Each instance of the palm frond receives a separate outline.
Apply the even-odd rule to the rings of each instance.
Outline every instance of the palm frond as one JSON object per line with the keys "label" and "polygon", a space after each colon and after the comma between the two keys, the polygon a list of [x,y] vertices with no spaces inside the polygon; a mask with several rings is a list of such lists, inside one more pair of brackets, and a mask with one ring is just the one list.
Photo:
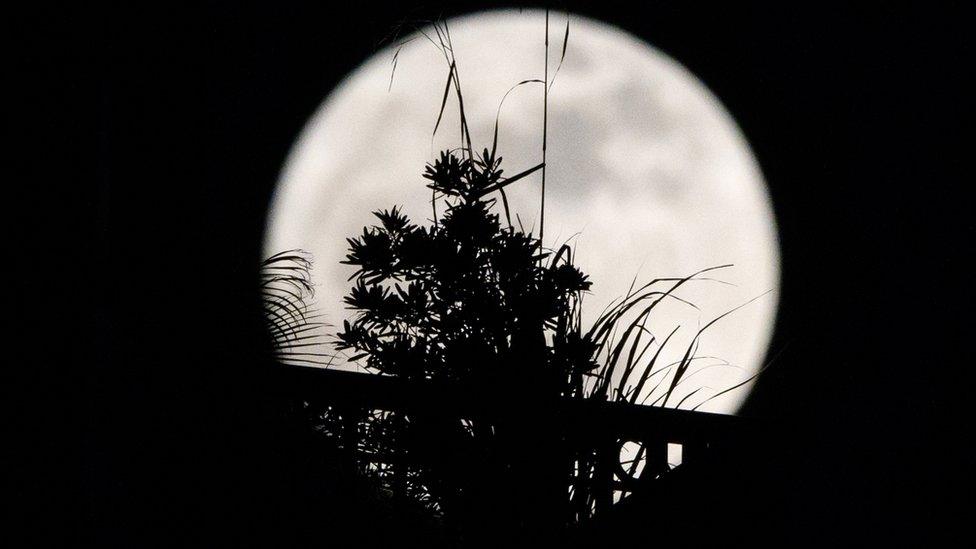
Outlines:
{"label": "palm frond", "polygon": [[281,363],[327,366],[335,359],[335,353],[329,351],[325,335],[321,330],[329,325],[316,320],[322,317],[310,306],[315,295],[311,275],[312,260],[309,253],[299,249],[280,251],[261,262],[260,269],[260,295],[267,330],[272,340],[272,357]]}

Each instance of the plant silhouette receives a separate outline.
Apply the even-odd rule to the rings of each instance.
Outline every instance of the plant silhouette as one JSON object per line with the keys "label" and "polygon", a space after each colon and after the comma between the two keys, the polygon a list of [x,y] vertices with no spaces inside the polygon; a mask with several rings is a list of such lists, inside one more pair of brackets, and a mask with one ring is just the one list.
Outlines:
{"label": "plant silhouette", "polygon": [[[484,532],[485,517],[524,531],[530,515],[533,528],[557,528],[587,520],[598,506],[592,486],[602,466],[588,449],[572,447],[565,434],[547,428],[561,399],[589,399],[646,404],[667,406],[693,363],[699,336],[721,316],[701,328],[678,361],[655,368],[661,353],[677,329],[659,341],[646,325],[655,307],[665,299],[681,300],[674,291],[712,268],[687,277],[655,279],[610,305],[587,332],[581,327],[581,302],[592,282],[573,262],[573,251],[567,244],[554,251],[544,249],[539,239],[502,221],[491,196],[533,170],[505,179],[500,159],[487,149],[472,159],[446,150],[424,172],[429,187],[447,208],[431,226],[416,225],[396,207],[374,212],[377,222],[352,239],[344,263],[355,267],[353,288],[343,301],[356,315],[343,323],[336,347],[374,372],[404,379],[472,388],[496,400],[503,411],[489,422],[473,418],[409,414],[391,411],[368,412],[358,418],[363,436],[357,442],[363,472],[379,481],[385,492],[442,517],[457,532]],[[645,454],[642,446],[625,465],[634,476]],[[341,420],[333,416],[330,432],[341,430]],[[692,391],[673,406],[679,407],[699,391]],[[499,514],[499,496],[505,502],[506,512]]]}
{"label": "plant silhouette", "polygon": [[[504,179],[500,160],[487,150],[473,160],[445,151],[423,174],[436,196],[444,198],[448,207],[439,220],[429,227],[415,225],[396,208],[375,212],[378,223],[350,240],[346,263],[356,267],[355,284],[344,303],[357,314],[352,321],[345,321],[337,347],[376,372],[412,380],[430,380],[471,386],[506,399],[513,418],[522,418],[532,405],[582,395],[582,376],[598,367],[580,332],[580,299],[591,283],[573,263],[571,249],[564,247],[554,254],[544,251],[538,239],[501,222],[489,195],[522,176]],[[389,413],[371,419],[364,442],[377,455],[398,453],[410,456],[410,471],[397,471],[397,464],[373,472],[388,477],[390,490],[399,481],[401,490],[450,520],[464,522],[485,512],[478,503],[495,499],[487,495],[518,478],[511,473],[523,436],[514,420],[507,425],[489,424],[465,418],[421,418]],[[479,468],[477,487],[463,464]]]}
{"label": "plant silhouette", "polygon": [[[455,414],[393,410],[361,410],[310,407],[306,412],[314,427],[340,441],[355,458],[358,470],[401,507],[439,517],[456,541],[496,545],[513,532],[542,539],[567,526],[583,523],[611,504],[606,495],[614,473],[594,448],[572,443],[572,435],[554,428],[562,401],[589,400],[693,409],[756,378],[708,395],[704,386],[686,393],[678,389],[691,376],[701,335],[734,308],[700,326],[675,361],[662,365],[664,352],[679,328],[659,339],[648,325],[655,308],[666,299],[696,307],[675,294],[682,286],[726,265],[709,268],[684,277],[653,279],[610,304],[585,332],[581,324],[582,299],[593,283],[574,263],[573,248],[544,249],[541,239],[513,225],[505,189],[537,171],[545,169],[545,162],[507,178],[497,155],[498,117],[491,149],[473,152],[449,29],[434,24],[437,39],[418,31],[443,52],[449,73],[434,133],[439,128],[450,91],[457,96],[462,147],[442,152],[423,174],[431,193],[432,224],[415,224],[397,207],[374,212],[377,222],[348,240],[346,263],[356,269],[349,280],[355,283],[343,302],[354,314],[336,335],[335,349],[371,372],[414,382],[469,389],[494,401],[492,417],[459,417]],[[336,355],[316,352],[322,345],[306,327],[305,289],[308,264],[298,252],[275,255],[264,268],[278,287],[301,291],[271,293],[266,306],[277,355],[283,360],[331,364]],[[627,475],[654,478],[666,472],[668,464],[649,466],[641,443],[629,460],[612,464]],[[547,79],[521,81],[508,91],[530,83],[553,84]],[[285,269],[285,279],[275,278],[275,268]]]}
{"label": "plant silhouette", "polygon": [[424,173],[432,190],[448,198],[448,207],[441,220],[430,227],[416,226],[396,208],[374,213],[379,223],[349,241],[350,249],[345,263],[356,266],[355,285],[344,301],[357,315],[353,322],[345,321],[338,348],[355,350],[352,359],[365,359],[368,366],[379,372],[411,379],[495,382],[511,374],[503,366],[531,356],[535,376],[546,379],[542,386],[563,397],[579,391],[580,385],[571,381],[597,366],[594,361],[578,359],[590,353],[580,352],[579,309],[581,294],[591,287],[586,275],[573,265],[568,246],[553,255],[542,250],[540,241],[510,226],[503,226],[486,195],[502,186],[500,162],[486,150],[474,161],[445,152]]}

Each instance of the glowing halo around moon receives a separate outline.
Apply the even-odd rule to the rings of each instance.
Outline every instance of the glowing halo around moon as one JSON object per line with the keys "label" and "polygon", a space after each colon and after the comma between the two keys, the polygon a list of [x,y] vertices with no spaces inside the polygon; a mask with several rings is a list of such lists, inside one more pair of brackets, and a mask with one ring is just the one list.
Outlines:
{"label": "glowing halo around moon", "polygon": [[[683,394],[702,386],[704,396],[738,384],[762,367],[774,324],[779,289],[779,253],[775,222],[766,186],[753,154],[735,122],[704,84],[680,64],[641,40],[607,24],[572,15],[566,56],[549,94],[545,246],[554,248],[570,239],[576,250],[576,262],[595,284],[584,300],[584,330],[610,301],[625,294],[633,281],[687,275],[706,267],[734,263],[716,275],[731,285],[705,281],[689,284],[680,295],[698,306],[698,311],[676,302],[656,312],[651,330],[664,331],[680,324],[688,342],[701,324],[755,297],[763,296],[720,321],[705,333],[697,354],[705,358],[690,371]],[[312,253],[317,308],[336,326],[349,315],[340,302],[351,286],[349,266],[339,264],[348,248],[345,240],[375,222],[370,212],[398,204],[418,224],[431,219],[429,195],[420,173],[439,151],[459,146],[457,107],[451,98],[435,139],[431,137],[449,71],[440,52],[424,38],[408,42],[398,54],[391,87],[393,47],[377,52],[336,87],[310,120],[287,158],[270,210],[265,245],[266,254],[299,247]],[[544,64],[544,12],[511,10],[481,13],[448,20],[474,148],[489,147],[500,100],[515,83],[543,76]],[[501,111],[498,147],[506,173],[514,174],[541,162],[542,88],[530,83],[510,93]],[[535,175],[514,185],[507,196],[526,230],[538,227],[539,181]],[[749,392],[748,385],[707,402],[700,410],[734,414]],[[550,78],[559,60],[566,16],[550,14]],[[685,347],[673,346],[676,361]]]}

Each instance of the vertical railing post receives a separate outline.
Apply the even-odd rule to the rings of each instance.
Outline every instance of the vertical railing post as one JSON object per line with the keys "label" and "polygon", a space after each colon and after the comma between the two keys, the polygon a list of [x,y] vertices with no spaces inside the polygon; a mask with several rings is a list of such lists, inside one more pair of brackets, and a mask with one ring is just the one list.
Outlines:
{"label": "vertical railing post", "polygon": [[616,437],[602,436],[596,451],[596,458],[593,488],[593,493],[595,504],[595,513],[600,514],[606,512],[613,505],[614,476],[616,467],[619,461],[619,451]]}
{"label": "vertical railing post", "polygon": [[707,451],[708,445],[706,441],[696,438],[682,442],[682,465],[696,462],[700,460],[703,454]]}
{"label": "vertical railing post", "polygon": [[644,469],[641,473],[642,480],[647,481],[652,480],[659,475],[665,473],[668,468],[668,442],[664,439],[659,437],[655,437],[647,440],[643,445],[646,453],[646,461]]}

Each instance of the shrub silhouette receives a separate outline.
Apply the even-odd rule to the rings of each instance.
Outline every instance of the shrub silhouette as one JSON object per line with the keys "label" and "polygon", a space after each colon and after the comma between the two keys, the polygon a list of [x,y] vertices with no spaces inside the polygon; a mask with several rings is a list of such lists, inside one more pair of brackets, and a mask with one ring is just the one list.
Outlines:
{"label": "shrub silhouette", "polygon": [[[356,266],[355,285],[344,301],[357,315],[344,323],[337,347],[376,372],[413,380],[432,380],[472,385],[505,401],[513,417],[522,417],[531,403],[549,402],[562,397],[582,397],[582,376],[598,366],[580,334],[580,299],[592,283],[572,262],[568,246],[553,254],[543,250],[539,239],[502,223],[489,195],[517,179],[503,179],[501,160],[486,150],[473,160],[446,151],[424,172],[430,188],[448,204],[443,216],[430,227],[414,225],[398,208],[375,212],[378,223],[349,241],[349,253],[344,263]],[[410,455],[410,471],[399,471],[400,490],[471,533],[470,521],[485,517],[482,506],[507,485],[515,491],[520,476],[517,471],[524,437],[516,423],[489,425],[462,418],[424,418],[387,413],[370,418],[363,444],[368,453]],[[389,479],[388,486],[393,492],[398,466],[372,471]],[[565,479],[555,482],[565,495]],[[558,510],[561,498],[547,504]]]}
{"label": "shrub silhouette", "polygon": [[459,381],[488,380],[507,364],[526,361],[537,367],[538,374],[551,380],[544,385],[568,397],[580,388],[571,381],[597,365],[580,352],[579,310],[580,294],[591,287],[586,275],[571,263],[569,247],[554,255],[543,251],[539,240],[510,226],[503,226],[487,195],[501,187],[501,160],[485,150],[479,159],[467,159],[445,151],[425,172],[431,190],[447,198],[448,207],[442,218],[431,227],[416,226],[396,208],[374,213],[380,224],[364,229],[361,236],[348,240],[350,248],[345,263],[357,267],[354,286],[344,302],[358,314],[353,322],[345,321],[338,348],[355,350],[352,359],[366,359],[366,364],[377,371],[410,379],[433,379]]}

